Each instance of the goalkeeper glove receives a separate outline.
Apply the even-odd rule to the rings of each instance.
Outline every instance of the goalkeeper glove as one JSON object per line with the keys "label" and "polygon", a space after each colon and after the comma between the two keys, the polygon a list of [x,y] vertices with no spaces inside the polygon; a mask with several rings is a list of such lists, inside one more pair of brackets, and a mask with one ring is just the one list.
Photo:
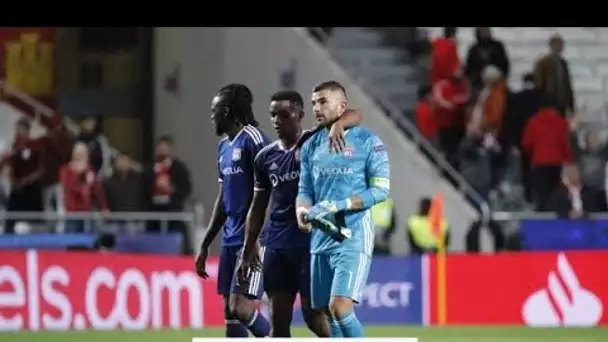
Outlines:
{"label": "goalkeeper glove", "polygon": [[323,201],[318,203],[311,208],[310,209],[306,216],[307,221],[311,221],[321,219],[331,214],[337,213],[341,211],[350,209],[351,205],[350,200],[346,199],[347,200],[335,201]]}

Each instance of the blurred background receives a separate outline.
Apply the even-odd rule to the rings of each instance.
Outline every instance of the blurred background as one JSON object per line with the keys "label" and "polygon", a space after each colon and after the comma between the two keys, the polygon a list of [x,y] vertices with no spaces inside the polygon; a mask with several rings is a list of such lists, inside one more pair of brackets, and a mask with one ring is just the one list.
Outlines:
{"label": "blurred background", "polygon": [[[374,263],[358,314],[372,336],[420,335],[424,341],[444,341],[454,334],[415,328],[430,325],[593,327],[608,323],[608,273],[602,271],[608,261],[607,169],[608,29],[582,27],[504,28],[500,27],[220,28],[0,27],[0,259],[0,331],[104,329],[194,328],[188,335],[222,336],[222,299],[215,294],[216,259],[210,260],[211,279],[203,282],[193,273],[193,261],[217,192],[216,137],[210,124],[210,100],[224,83],[240,82],[253,89],[255,112],[263,130],[271,133],[267,112],[269,96],[281,88],[295,89],[308,97],[314,84],[334,78],[347,88],[350,106],[364,112],[364,125],[378,134],[387,146],[392,166],[392,199],[373,208],[376,238]],[[525,330],[462,328],[455,333],[465,339],[479,333],[491,342],[509,334],[523,341],[539,336]],[[541,337],[580,341],[580,331],[555,330]],[[430,226],[429,211],[436,202],[442,207],[440,228]],[[606,329],[590,329],[585,341],[607,340]],[[313,126],[313,115],[306,116],[305,126]],[[295,325],[303,325],[296,307]],[[47,336],[33,334],[27,340]]]}

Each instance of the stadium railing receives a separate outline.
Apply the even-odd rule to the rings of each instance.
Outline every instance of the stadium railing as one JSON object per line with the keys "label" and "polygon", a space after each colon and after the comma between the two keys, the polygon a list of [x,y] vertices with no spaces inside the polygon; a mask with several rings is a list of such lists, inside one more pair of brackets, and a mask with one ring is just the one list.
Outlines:
{"label": "stadium railing", "polygon": [[64,212],[6,212],[0,212],[0,223],[9,220],[28,222],[32,222],[85,221],[100,222],[103,227],[103,222],[138,221],[144,222],[155,221],[160,222],[160,229],[161,233],[167,233],[169,222],[176,221],[183,222],[189,225],[196,226],[202,224],[202,214],[195,211],[175,212]]}
{"label": "stadium railing", "polygon": [[[324,44],[324,48],[328,50],[334,61],[351,73],[354,77],[354,81],[376,100],[386,110],[388,115],[393,121],[404,129],[406,134],[410,136],[413,143],[421,150],[426,152],[437,166],[444,172],[450,176],[457,183],[457,189],[467,198],[471,199],[474,204],[479,208],[483,222],[487,222],[491,216],[489,203],[482,198],[480,194],[473,189],[457,170],[452,167],[438,150],[424,137],[419,132],[415,124],[402,114],[400,110],[389,100],[384,96],[375,90],[362,75],[360,71],[347,66],[335,59],[335,53],[330,46]],[[319,27],[309,27],[314,33],[320,37],[322,41],[326,42],[331,38]]]}
{"label": "stadium railing", "polygon": [[[70,212],[16,212],[0,211],[0,226],[3,232],[7,220],[15,220],[15,234],[6,235],[0,234],[1,246],[7,245],[6,240],[18,236],[22,241],[30,235],[36,235],[45,239],[56,239],[48,244],[63,244],[60,240],[62,235],[72,238],[74,234],[66,233],[65,224],[71,221],[83,221],[88,223],[83,224],[84,230],[83,234],[88,234],[96,236],[100,234],[117,234],[128,235],[145,233],[147,224],[152,221],[159,222],[159,235],[169,235],[177,233],[182,237],[187,251],[194,251],[200,234],[204,231],[204,207],[200,204],[196,204],[190,210],[182,212]],[[171,229],[170,225],[174,222],[180,222],[184,224],[185,230]],[[35,242],[36,246],[40,246],[41,242]],[[9,241],[8,245],[20,242],[13,242]],[[28,229],[22,229],[24,223]],[[163,246],[158,246],[161,251]]]}

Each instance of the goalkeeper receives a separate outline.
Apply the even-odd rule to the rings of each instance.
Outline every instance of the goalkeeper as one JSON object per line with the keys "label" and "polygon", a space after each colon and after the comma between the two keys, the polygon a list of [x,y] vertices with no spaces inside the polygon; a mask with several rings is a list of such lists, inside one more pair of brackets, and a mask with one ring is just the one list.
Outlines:
{"label": "goalkeeper", "polygon": [[[330,151],[327,130],[320,130],[305,142],[301,151],[301,166],[299,188],[296,204],[298,223],[301,229],[312,230],[310,250],[311,254],[311,279],[310,292],[312,308],[326,310],[332,337],[363,337],[363,329],[353,310],[353,303],[359,303],[368,276],[374,244],[374,229],[369,208],[387,199],[390,190],[388,156],[381,141],[375,134],[361,127],[354,127],[347,130],[344,135],[346,144],[341,155]],[[342,85],[333,80],[318,85],[313,89],[312,104],[318,125],[327,126],[339,118],[347,108],[347,95]]]}

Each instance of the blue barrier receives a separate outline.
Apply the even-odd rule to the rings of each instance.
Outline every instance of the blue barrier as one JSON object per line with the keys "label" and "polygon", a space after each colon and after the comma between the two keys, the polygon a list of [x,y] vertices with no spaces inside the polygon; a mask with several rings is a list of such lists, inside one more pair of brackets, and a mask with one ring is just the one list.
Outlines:
{"label": "blue barrier", "polygon": [[61,234],[39,233],[31,233],[33,234],[19,235],[0,235],[0,249],[64,249],[73,246],[88,248],[92,248],[94,246],[97,236],[93,234]]}
{"label": "blue barrier", "polygon": [[593,220],[568,220],[545,219],[541,220],[522,220],[520,223],[520,228],[522,248],[526,250],[549,251],[582,250],[597,249],[608,249],[608,220],[603,219]]}
{"label": "blue barrier", "polygon": [[182,249],[182,244],[183,238],[182,234],[171,233],[169,234],[118,234],[116,237],[116,244],[114,249],[117,251],[137,253],[149,253],[171,255],[176,255],[181,253]]}
{"label": "blue barrier", "polygon": [[[47,233],[35,233],[20,235],[15,234],[7,235],[0,235],[0,249],[41,249],[45,250],[54,249],[65,249],[71,247],[93,248],[98,238],[98,234],[78,233],[61,234]],[[181,253],[183,238],[181,234],[116,234],[114,250],[119,252],[142,253],[176,255]]]}

